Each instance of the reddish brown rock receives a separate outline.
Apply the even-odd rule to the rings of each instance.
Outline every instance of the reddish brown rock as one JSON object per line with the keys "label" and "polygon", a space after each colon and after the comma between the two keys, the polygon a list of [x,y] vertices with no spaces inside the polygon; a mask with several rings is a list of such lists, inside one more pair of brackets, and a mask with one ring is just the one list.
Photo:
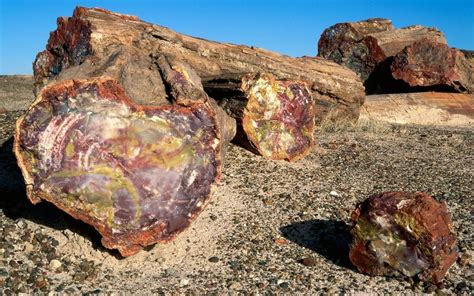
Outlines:
{"label": "reddish brown rock", "polygon": [[107,248],[118,249],[123,256],[132,255],[147,245],[169,240],[188,226],[195,217],[201,212],[221,174],[221,141],[214,110],[205,103],[193,102],[184,107],[179,105],[154,107],[137,105],[127,97],[123,88],[113,79],[98,78],[87,80],[67,80],[45,87],[25,115],[17,121],[14,150],[26,184],[28,198],[34,203],[47,200],[72,216],[93,226],[102,236],[102,244]]}
{"label": "reddish brown rock", "polygon": [[373,195],[357,206],[352,215],[353,225],[351,230],[352,240],[349,257],[351,261],[360,272],[372,275],[396,275],[400,274],[410,277],[418,275],[421,280],[437,283],[441,282],[450,266],[455,262],[458,256],[455,236],[452,230],[452,222],[445,203],[440,203],[425,193],[388,192],[381,194]]}
{"label": "reddish brown rock", "polygon": [[229,114],[237,120],[239,134],[235,141],[269,159],[295,161],[302,158],[310,152],[314,144],[314,135],[316,108],[310,92],[305,83],[301,81],[285,80],[277,80],[273,75],[266,73],[253,74],[219,76],[212,78],[207,78],[204,83],[204,88],[212,97],[216,98],[222,108]]}
{"label": "reddish brown rock", "polygon": [[418,86],[425,87],[436,86],[454,90],[460,92],[472,93],[474,90],[474,71],[472,66],[461,51],[454,48],[450,48],[445,44],[435,42],[428,40],[421,40],[406,47],[395,56],[391,64],[391,70],[393,78],[402,80],[413,87]]}
{"label": "reddish brown rock", "polygon": [[394,28],[390,20],[382,19],[371,19],[352,23],[339,23],[326,29],[322,34],[318,43],[318,55],[346,66],[358,73],[365,82],[372,73],[382,62],[398,53],[405,47],[421,39],[426,39],[442,43],[447,43],[442,33],[436,29],[419,26],[414,26],[398,29]]}
{"label": "reddish brown rock", "polygon": [[240,73],[269,73],[280,79],[302,80],[306,82],[317,106],[316,115],[318,121],[328,118],[334,121],[353,121],[357,119],[364,99],[364,89],[362,83],[355,73],[344,67],[323,59],[311,57],[293,58],[257,48],[214,42],[177,33],[169,29],[142,21],[135,17],[117,14],[100,9],[78,7],[71,18],[58,18],[58,29],[51,34],[46,50],[38,54],[34,65],[34,69],[37,91],[52,81],[97,77],[112,77],[119,81],[130,98],[141,105],[151,105],[168,104],[166,88],[157,59],[161,55],[186,63],[201,77]]}

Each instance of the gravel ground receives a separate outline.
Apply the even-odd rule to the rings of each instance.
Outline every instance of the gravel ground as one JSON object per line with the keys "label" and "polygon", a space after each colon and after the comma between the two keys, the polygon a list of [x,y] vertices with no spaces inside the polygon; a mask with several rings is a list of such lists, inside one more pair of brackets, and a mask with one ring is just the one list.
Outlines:
{"label": "gravel ground", "polygon": [[[100,237],[92,228],[68,216],[49,204],[31,205],[25,196],[23,182],[11,150],[14,121],[23,111],[3,111],[0,118],[0,294],[64,292],[68,293],[95,294],[116,292],[139,294],[179,294],[228,293],[295,294],[340,293],[411,294],[428,293],[473,295],[473,222],[474,129],[434,128],[367,123],[335,130],[317,131],[318,146],[307,158],[295,163],[268,161],[232,144],[227,154],[222,182],[208,206],[191,227],[169,244],[157,245],[128,258],[120,258],[116,252],[105,250],[100,244]],[[357,272],[347,258],[349,237],[347,222],[354,205],[371,194],[391,190],[425,191],[439,200],[446,201],[452,214],[462,256],[453,266],[442,285],[426,285],[415,280],[365,276]]]}

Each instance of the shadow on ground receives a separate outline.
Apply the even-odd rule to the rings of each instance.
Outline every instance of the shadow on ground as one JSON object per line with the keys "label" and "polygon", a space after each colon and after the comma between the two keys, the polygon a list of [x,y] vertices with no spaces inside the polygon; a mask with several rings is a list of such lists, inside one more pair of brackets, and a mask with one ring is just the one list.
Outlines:
{"label": "shadow on ground", "polygon": [[355,270],[348,257],[349,252],[350,234],[348,225],[342,221],[334,220],[321,220],[320,219],[297,222],[281,227],[280,230],[283,236],[287,239],[303,247],[311,250],[319,254],[333,263],[339,266]]}
{"label": "shadow on ground", "polygon": [[22,218],[33,222],[37,224],[42,225],[58,230],[63,230],[68,229],[78,234],[91,241],[94,248],[104,251],[108,251],[112,255],[121,258],[118,252],[105,249],[101,244],[101,236],[95,229],[79,220],[73,218],[60,210],[50,203],[44,201],[34,206],[28,199],[27,200],[24,180],[18,167],[16,161],[13,151],[13,136],[3,143],[0,149],[0,210],[9,218],[16,220]]}

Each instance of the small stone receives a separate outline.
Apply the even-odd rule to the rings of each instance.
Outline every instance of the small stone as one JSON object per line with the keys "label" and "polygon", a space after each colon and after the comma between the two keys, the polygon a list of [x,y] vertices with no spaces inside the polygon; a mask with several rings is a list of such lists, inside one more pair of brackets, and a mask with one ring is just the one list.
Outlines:
{"label": "small stone", "polygon": [[31,243],[27,242],[25,242],[24,245],[23,251],[29,253],[32,251],[33,251],[34,247]]}
{"label": "small stone", "polygon": [[317,265],[318,262],[316,258],[312,257],[307,257],[303,259],[302,259],[301,263],[306,266],[313,266]]}
{"label": "small stone", "polygon": [[463,253],[459,256],[458,261],[459,265],[464,266],[465,266],[469,265],[471,261],[471,257],[470,255],[466,253]]}
{"label": "small stone", "polygon": [[336,197],[340,197],[339,193],[338,193],[335,191],[331,191],[330,194],[331,196]]}
{"label": "small stone", "polygon": [[242,284],[238,282],[233,281],[228,287],[229,289],[234,290],[238,290],[242,289]]}
{"label": "small stone", "polygon": [[463,281],[464,282],[459,282],[456,286],[456,291],[459,292],[463,292],[467,290],[468,288],[468,287],[467,283]]}
{"label": "small stone", "polygon": [[52,270],[56,270],[61,267],[62,263],[58,260],[54,259],[50,261],[50,267]]}
{"label": "small stone", "polygon": [[217,263],[219,260],[219,258],[215,256],[211,257],[207,260],[212,263]]}
{"label": "small stone", "polygon": [[279,287],[283,289],[288,289],[290,285],[289,284],[288,282],[283,282],[279,284]]}
{"label": "small stone", "polygon": [[189,285],[190,281],[189,279],[185,278],[184,278],[180,280],[180,286],[185,286]]}

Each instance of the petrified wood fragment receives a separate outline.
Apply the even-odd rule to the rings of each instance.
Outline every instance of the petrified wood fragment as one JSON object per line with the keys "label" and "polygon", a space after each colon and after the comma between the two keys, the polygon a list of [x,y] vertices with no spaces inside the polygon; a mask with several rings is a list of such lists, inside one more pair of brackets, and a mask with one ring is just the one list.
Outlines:
{"label": "petrified wood fragment", "polygon": [[445,44],[435,42],[427,40],[421,40],[406,47],[394,57],[390,67],[392,75],[395,79],[400,79],[412,86],[430,87],[432,86],[445,87],[460,92],[472,93],[474,90],[474,71],[471,64],[460,50],[454,48],[450,48]]}
{"label": "petrified wood fragment", "polygon": [[437,283],[443,279],[448,269],[456,260],[458,256],[456,244],[456,238],[452,230],[452,223],[445,203],[440,203],[425,193],[388,192],[381,194],[374,195],[358,205],[352,214],[353,226],[351,231],[352,237],[349,258],[359,271],[371,275],[393,275],[400,274],[410,277],[418,275],[421,280]]}
{"label": "petrified wood fragment", "polygon": [[166,98],[166,90],[160,75],[160,70],[155,57],[164,55],[186,63],[201,77],[222,75],[230,73],[252,73],[265,72],[273,74],[279,79],[283,78],[307,81],[314,100],[317,105],[317,121],[327,117],[334,120],[357,120],[359,113],[359,109],[364,99],[364,88],[356,74],[344,67],[323,59],[311,57],[293,58],[258,48],[213,42],[180,34],[166,28],[144,22],[135,17],[118,14],[96,8],[90,9],[78,7],[71,18],[59,18],[57,31],[52,32],[45,51],[39,53],[34,64],[34,70],[37,90],[52,80],[58,80],[107,76],[117,79],[124,87],[130,98],[139,104],[154,105],[161,103],[160,99]]}
{"label": "petrified wood fragment", "polygon": [[102,244],[107,248],[118,249],[123,256],[129,256],[139,251],[142,247],[161,241],[168,241],[185,228],[200,213],[209,197],[213,187],[220,177],[221,163],[220,153],[221,145],[213,110],[200,103],[195,103],[187,107],[177,106],[144,107],[135,104],[128,99],[123,89],[115,80],[99,78],[88,80],[69,80],[45,87],[25,115],[17,121],[14,149],[26,183],[28,196],[32,203],[47,200],[72,216],[94,226],[102,236]]}
{"label": "petrified wood fragment", "polygon": [[272,74],[247,74],[243,75],[228,75],[205,79],[204,88],[220,105],[225,111],[237,120],[239,134],[237,139],[245,146],[249,145],[261,155],[270,159],[291,161],[300,159],[309,153],[314,143],[314,133],[316,109],[309,90],[304,82],[287,80],[277,80]]}
{"label": "petrified wood fragment", "polygon": [[444,36],[441,32],[435,29],[421,26],[414,26],[398,29],[394,28],[390,20],[382,19],[371,19],[353,23],[339,23],[330,27],[323,32],[318,43],[318,56],[326,58],[348,67],[358,73],[365,82],[378,65],[389,57],[394,56],[405,47],[423,38],[441,43],[446,43]]}

